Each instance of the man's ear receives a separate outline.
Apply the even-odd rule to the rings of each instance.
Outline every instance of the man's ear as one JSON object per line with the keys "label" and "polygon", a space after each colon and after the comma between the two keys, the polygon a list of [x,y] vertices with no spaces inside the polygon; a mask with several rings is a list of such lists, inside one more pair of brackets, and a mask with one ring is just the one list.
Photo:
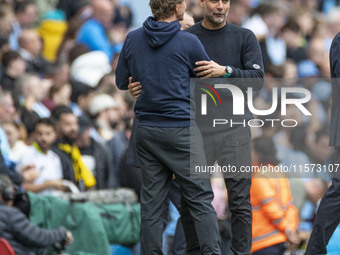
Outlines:
{"label": "man's ear", "polygon": [[200,7],[204,8],[204,0],[200,0]]}
{"label": "man's ear", "polygon": [[179,4],[175,4],[174,10],[176,15],[179,11]]}

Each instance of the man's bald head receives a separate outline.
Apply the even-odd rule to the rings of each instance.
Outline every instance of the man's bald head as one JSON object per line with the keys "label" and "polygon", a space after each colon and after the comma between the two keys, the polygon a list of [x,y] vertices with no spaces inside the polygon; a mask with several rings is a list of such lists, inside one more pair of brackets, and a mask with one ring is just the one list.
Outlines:
{"label": "man's bald head", "polygon": [[26,50],[32,54],[32,55],[37,56],[40,54],[42,47],[42,42],[40,37],[38,33],[34,30],[24,30],[19,38],[18,42],[20,47]]}
{"label": "man's bald head", "polygon": [[114,6],[111,0],[92,0],[93,17],[102,23],[105,27],[109,27],[112,23],[114,16]]}

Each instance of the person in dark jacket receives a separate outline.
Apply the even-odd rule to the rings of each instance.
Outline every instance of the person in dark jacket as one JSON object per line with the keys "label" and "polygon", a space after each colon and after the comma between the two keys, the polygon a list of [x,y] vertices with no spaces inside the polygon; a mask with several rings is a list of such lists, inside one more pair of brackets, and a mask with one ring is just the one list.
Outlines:
{"label": "person in dark jacket", "polygon": [[220,239],[218,231],[216,214],[211,204],[213,196],[209,178],[191,178],[190,174],[191,170],[190,163],[197,165],[206,165],[202,143],[202,137],[195,123],[195,118],[192,114],[191,108],[194,104],[190,97],[190,92],[194,89],[190,85],[190,77],[194,77],[195,62],[202,60],[210,60],[196,36],[180,30],[181,26],[178,21],[182,20],[186,7],[186,0],[170,0],[162,1],[150,0],[150,6],[154,17],[150,17],[144,22],[143,27],[129,33],[122,49],[116,71],[116,84],[121,89],[128,89],[129,77],[139,81],[143,84],[143,90],[135,105],[135,112],[138,122],[136,138],[138,159],[142,172],[141,209],[141,245],[142,255],[162,254],[161,243],[162,235],[166,218],[164,213],[167,209],[167,199],[174,173],[181,187],[181,194],[184,202],[182,208],[186,207],[194,220],[200,248],[192,247],[188,242],[187,249],[188,254],[221,254],[219,245]]}
{"label": "person in dark jacket", "polygon": [[16,79],[17,79],[24,74],[26,66],[25,62],[18,52],[10,50],[4,53],[1,60],[4,71],[0,80],[0,84],[2,89],[8,91],[9,91],[14,95],[16,91],[15,90],[15,83]]}
{"label": "person in dark jacket", "polygon": [[[327,250],[326,247],[330,239],[340,222],[340,180],[339,172],[335,171],[332,182],[332,184],[321,201],[316,217],[312,233],[307,246],[306,255],[320,255],[327,254]],[[340,138],[339,134],[340,130],[340,84],[339,80],[340,76],[340,66],[339,62],[340,56],[340,33],[338,33],[333,41],[330,52],[330,60],[332,83],[332,102],[331,115],[330,138],[330,146],[335,147],[335,154],[333,160],[334,167],[340,164]]]}
{"label": "person in dark jacket", "polygon": [[79,126],[77,117],[70,108],[66,106],[60,105],[55,108],[52,112],[52,117],[56,120],[56,125],[57,139],[51,149],[60,157],[62,165],[63,171],[63,179],[69,180],[73,182],[82,191],[94,187],[96,184],[96,180],[91,172],[83,161],[79,148],[75,144],[75,140],[78,135]]}
{"label": "person in dark jacket", "polygon": [[91,171],[95,177],[97,182],[96,187],[98,189],[104,189],[113,188],[113,182],[114,182],[112,165],[108,156],[109,155],[107,149],[98,142],[91,138],[90,132],[90,128],[93,126],[90,118],[85,115],[78,116],[79,131],[78,136],[75,141],[75,144],[78,146],[84,162]]}
{"label": "person in dark jacket", "polygon": [[[127,169],[132,170],[134,169],[132,168],[128,168],[128,165],[126,161],[127,159],[125,155],[125,162],[121,163],[121,161],[126,151],[131,132],[131,120],[128,118],[124,119],[123,118],[124,124],[124,129],[120,131],[117,135],[107,142],[107,147],[109,151],[111,164],[113,167],[113,181],[114,185],[113,188],[124,187],[120,182],[121,178],[120,173],[124,174],[124,168],[121,168],[121,166],[127,167]],[[134,180],[129,180],[132,182],[136,181]],[[129,181],[128,179],[125,179],[125,181]],[[138,194],[141,192],[139,191],[136,193]],[[124,176],[127,177],[127,175]],[[126,182],[124,183],[127,184]]]}
{"label": "person in dark jacket", "polygon": [[[253,116],[246,102],[244,104],[244,112],[241,116],[234,114],[233,98],[228,91],[217,89],[224,107],[214,107],[212,100],[207,100],[208,115],[197,114],[197,123],[202,133],[204,144],[204,149],[208,167],[217,162],[219,166],[231,165],[237,169],[236,173],[224,173],[226,187],[228,192],[228,207],[231,213],[232,235],[231,245],[227,252],[233,254],[250,254],[252,242],[252,211],[250,200],[251,174],[240,171],[240,166],[251,166],[251,134],[249,125],[233,125],[232,123],[248,122]],[[196,35],[202,43],[208,55],[214,62],[203,61],[198,63],[199,67],[195,69],[199,77],[208,78],[215,73],[226,78],[223,84],[232,84],[238,87],[246,98],[247,89],[251,88],[255,91],[261,89],[263,85],[264,69],[260,47],[255,35],[249,30],[227,22],[227,17],[232,1],[228,0],[200,0],[200,5],[203,9],[205,19],[186,30]],[[227,119],[230,123],[213,127],[213,119]],[[201,108],[201,101],[196,99],[197,109]]]}
{"label": "person in dark jacket", "polygon": [[62,226],[56,229],[43,229],[31,223],[21,211],[13,206],[13,201],[15,197],[14,188],[12,183],[8,177],[4,175],[0,175],[0,236],[7,240],[14,250],[16,255],[35,255],[34,248],[41,248],[49,246],[59,242],[63,242],[67,245],[71,244],[73,241],[72,233]]}
{"label": "person in dark jacket", "polygon": [[47,68],[49,62],[42,57],[41,54],[43,46],[41,40],[40,36],[37,31],[33,30],[24,30],[18,39],[19,47],[18,53],[22,56],[26,63],[26,72],[36,73],[43,77]]}

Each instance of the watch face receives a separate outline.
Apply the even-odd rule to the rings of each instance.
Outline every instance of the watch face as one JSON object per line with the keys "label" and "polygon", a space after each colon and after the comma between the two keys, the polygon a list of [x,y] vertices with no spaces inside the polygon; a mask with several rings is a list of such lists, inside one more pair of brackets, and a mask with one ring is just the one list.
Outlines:
{"label": "watch face", "polygon": [[231,67],[227,66],[226,69],[229,74],[232,74],[233,73],[233,69]]}

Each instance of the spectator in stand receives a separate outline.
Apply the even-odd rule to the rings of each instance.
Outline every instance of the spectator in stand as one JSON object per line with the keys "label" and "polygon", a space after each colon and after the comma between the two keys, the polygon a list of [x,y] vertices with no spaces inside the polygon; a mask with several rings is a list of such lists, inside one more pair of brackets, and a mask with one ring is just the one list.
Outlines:
{"label": "spectator in stand", "polygon": [[69,83],[69,65],[66,63],[60,63],[56,62],[58,63],[53,63],[48,65],[44,78],[51,81],[52,84],[62,84]]}
{"label": "spectator in stand", "polygon": [[327,30],[325,30],[329,32],[329,40],[331,41],[337,34],[340,30],[340,7],[335,7],[337,8],[332,9],[325,18],[326,22],[327,22],[326,25]]}
{"label": "spectator in stand", "polygon": [[113,96],[119,93],[123,93],[117,88],[115,81],[116,77],[114,73],[108,73],[102,77],[98,83],[97,87],[96,89],[98,93],[103,94],[108,94]]}
{"label": "spectator in stand", "polygon": [[103,76],[111,72],[111,67],[109,59],[105,53],[101,51],[92,51],[83,54],[77,57],[72,63],[70,67],[70,76],[72,80],[76,81],[81,82],[93,88],[97,87],[98,83]]}
{"label": "spectator in stand", "polygon": [[94,140],[90,135],[90,131],[92,126],[91,119],[85,115],[81,115],[78,119],[79,127],[78,137],[75,141],[75,143],[79,148],[84,163],[95,177],[97,182],[96,187],[98,189],[104,189],[113,188],[113,183],[114,181],[112,165],[109,156],[108,152],[104,146]]}
{"label": "spectator in stand", "polygon": [[70,0],[59,0],[57,6],[58,9],[62,10],[65,14],[67,18],[67,20],[69,20],[77,16],[84,15],[86,15],[87,11],[88,9],[89,11],[90,5],[89,6],[90,1],[88,0],[76,0],[78,1]]}
{"label": "spectator in stand", "polygon": [[35,23],[38,19],[37,11],[37,7],[33,0],[23,0],[21,1],[15,1],[14,6],[15,15],[17,20],[19,24],[22,29],[28,29],[32,28]]}
{"label": "spectator in stand", "polygon": [[184,30],[194,25],[195,23],[195,22],[192,16],[187,12],[186,13],[185,11],[184,16],[182,21],[180,21],[181,26],[181,30]]}
{"label": "spectator in stand", "polygon": [[42,50],[42,54],[43,58],[52,63],[56,61],[57,56],[57,52],[61,42],[62,42],[63,38],[68,26],[63,12],[59,10],[50,10],[42,16],[40,20],[39,27],[35,30],[37,30],[44,44],[44,46]]}
{"label": "spectator in stand", "polygon": [[308,48],[308,56],[310,60],[314,62],[314,63],[318,68],[322,77],[329,78],[330,76],[330,72],[329,53],[329,49],[327,46],[326,41],[325,39],[321,37],[316,37],[318,38],[312,38],[310,41]]}
{"label": "spectator in stand", "polygon": [[60,242],[64,243],[68,245],[73,243],[73,237],[72,233],[62,226],[56,229],[43,229],[33,225],[25,215],[18,209],[13,206],[13,201],[15,197],[14,187],[10,179],[6,176],[0,174],[0,236],[5,238],[7,240],[14,250],[16,255],[35,255],[34,249],[46,247],[54,244]]}
{"label": "spectator in stand", "polygon": [[10,5],[6,3],[0,3],[0,39],[1,39],[7,42],[12,31],[12,24],[14,20],[14,14],[12,9]]}
{"label": "spectator in stand", "polygon": [[127,149],[124,153],[121,158],[118,175],[118,179],[117,183],[119,184],[119,187],[125,187],[133,189],[136,193],[139,200],[140,198],[141,189],[142,183],[142,172],[140,168],[134,164],[131,164],[131,154],[129,149]]}
{"label": "spectator in stand", "polygon": [[29,0],[25,0],[21,1],[16,1],[15,4],[14,8],[15,16],[15,20],[13,23],[13,27],[12,32],[9,39],[11,49],[14,50],[18,50],[19,47],[18,42],[19,38],[21,34],[24,29],[30,29],[38,19],[37,8],[37,7],[33,1]]}
{"label": "spectator in stand", "polygon": [[25,128],[22,124],[18,124],[18,123],[14,121],[10,121],[2,124],[4,130],[5,130],[10,148],[10,153],[9,157],[11,161],[16,162],[17,162],[21,155],[24,154],[28,146],[25,143],[26,132]]}
{"label": "spectator in stand", "polygon": [[78,119],[76,115],[72,111],[70,107],[64,106],[58,106],[52,111],[52,115],[56,122],[57,139],[52,148],[52,149],[59,157],[61,161],[63,170],[63,178],[71,181],[78,186],[81,191],[85,191],[85,189],[93,188],[96,184],[96,180],[91,172],[88,168],[84,163],[78,146],[76,146],[75,141],[78,135],[79,130]]}
{"label": "spectator in stand", "polygon": [[9,176],[13,183],[20,186],[23,180],[30,181],[35,179],[38,175],[37,171],[33,167],[28,167],[24,170],[22,175],[17,172],[9,157],[10,152],[10,148],[8,142],[6,134],[2,127],[3,123],[13,120],[13,115],[15,114],[15,110],[11,94],[8,92],[4,92],[0,91],[0,173]]}
{"label": "spectator in stand", "polygon": [[296,21],[300,29],[302,37],[306,39],[308,41],[313,35],[314,30],[316,25],[316,21],[313,16],[313,12],[309,8],[303,7],[299,7],[291,11],[290,19],[292,19]]}
{"label": "spectator in stand", "polygon": [[281,3],[263,2],[258,7],[254,9],[252,14],[250,18],[244,23],[244,27],[249,29],[253,31],[254,33],[260,40],[269,37],[277,36],[281,28],[284,24],[285,17],[285,13]]}
{"label": "spectator in stand", "polygon": [[32,72],[37,73],[42,76],[45,74],[46,69],[48,65],[47,61],[41,57],[42,47],[43,47],[41,39],[38,33],[34,30],[26,30],[24,31],[23,31],[19,38],[19,52],[23,58],[26,62],[26,71],[28,72]]}
{"label": "spectator in stand", "polygon": [[78,33],[77,38],[77,43],[85,44],[91,52],[96,50],[103,51],[108,57],[112,61],[114,54],[120,50],[120,45],[113,44],[108,36],[109,29],[112,25],[113,16],[114,12],[114,8],[113,3],[109,0],[93,0],[91,3],[93,11],[92,18],[85,22],[81,27]]}
{"label": "spectator in stand", "polygon": [[[133,110],[135,102],[135,99],[126,91],[122,91],[117,89],[116,83],[115,81],[116,77],[114,73],[110,73],[103,76],[98,83],[96,90],[98,94],[107,94],[113,97],[113,98],[119,105],[120,111],[120,115],[121,115],[123,120],[123,118],[133,118],[134,114]],[[193,17],[188,16],[191,18]]]}
{"label": "spectator in stand", "polygon": [[[62,41],[59,46],[57,54],[57,62],[62,63],[67,63],[68,61],[68,57],[71,50],[73,48],[76,46],[76,37],[77,33],[83,22],[80,21],[76,19],[75,19],[68,22],[68,27],[66,33],[65,33]],[[86,49],[85,52],[87,52],[88,51],[86,47],[87,46],[82,46]]]}
{"label": "spectator in stand", "polygon": [[42,82],[42,81],[36,74],[28,73],[27,73],[18,80],[17,85],[21,90],[21,94],[23,97],[21,103],[25,105],[27,109],[27,110],[36,112],[37,115],[42,118],[45,117],[49,117],[50,113],[48,109],[41,103],[42,100],[46,98],[47,92],[44,88]]}
{"label": "spectator in stand", "polygon": [[25,73],[26,65],[25,61],[23,59],[20,54],[15,51],[8,51],[3,54],[1,60],[3,69],[3,73],[0,82],[1,88],[4,90],[10,91],[13,95],[14,94],[15,88],[15,81],[19,78]]}
{"label": "spectator in stand", "polygon": [[121,160],[126,150],[128,145],[128,141],[131,135],[131,121],[133,121],[129,118],[127,118],[123,120],[125,125],[124,124],[124,129],[118,133],[115,137],[107,143],[107,146],[110,152],[110,158],[111,162],[114,167],[113,168],[114,180],[115,180],[114,184],[114,188],[116,188],[120,186],[119,181],[119,168],[121,164]]}
{"label": "spectator in stand", "polygon": [[115,10],[113,22],[115,26],[117,26],[121,27],[126,30],[131,27],[133,19],[133,15],[129,6],[127,3],[117,0],[113,0],[114,8]]}
{"label": "spectator in stand", "polygon": [[241,1],[235,0],[232,3],[232,8],[231,8],[227,18],[228,22],[229,22],[235,25],[241,26],[245,16],[247,15],[247,8]]}
{"label": "spectator in stand", "polygon": [[95,121],[95,126],[100,136],[101,141],[105,143],[113,138],[118,132],[117,127],[121,118],[120,113],[120,106],[111,96],[104,94],[98,94],[92,99],[89,105],[89,112]]}
{"label": "spectator in stand", "polygon": [[307,60],[306,45],[306,41],[302,36],[301,30],[298,24],[295,20],[291,19],[282,27],[281,31],[281,35],[283,39],[285,42],[287,49],[286,57],[293,60],[297,63],[303,60]]}
{"label": "spectator in stand", "polygon": [[[3,128],[3,124],[6,122],[14,120],[13,119],[13,115],[14,115],[16,111],[14,107],[12,97],[10,93],[0,91],[0,149],[2,156],[4,160],[4,164],[9,168],[11,163],[9,157],[10,151],[10,147],[8,141],[7,136]],[[16,176],[12,178],[19,177],[15,171],[14,170],[12,174]],[[0,170],[4,170],[6,169],[2,169]],[[15,180],[14,182],[17,184]],[[17,178],[20,179],[21,181],[21,178]]]}
{"label": "spectator in stand", "polygon": [[[43,88],[42,82],[38,76],[34,74],[24,74],[17,82],[17,86],[21,93],[22,98],[20,98],[21,110],[21,119],[26,127],[29,137],[33,129],[33,127],[36,121],[40,118],[50,117],[50,112],[48,108],[47,108],[42,104],[42,100],[46,97],[47,92]],[[16,97],[19,99],[19,96]]]}
{"label": "spectator in stand", "polygon": [[282,173],[273,172],[267,173],[261,173],[261,167],[270,166],[274,167],[279,163],[276,157],[276,153],[275,146],[271,138],[267,137],[258,137],[253,140],[253,152],[252,156],[254,164],[259,166],[258,171],[252,176],[251,197],[251,201],[253,212],[253,222],[252,233],[253,237],[252,250],[252,255],[284,255],[286,248],[284,244],[287,240],[295,245],[299,244],[300,239],[296,231],[298,224],[298,211],[295,206],[291,204],[292,198],[288,178]]}
{"label": "spectator in stand", "polygon": [[252,16],[245,22],[243,26],[253,31],[258,38],[259,39],[263,57],[264,67],[270,64],[279,65],[283,64],[286,59],[286,46],[283,40],[277,37],[279,34],[284,23],[286,17],[284,9],[280,3],[276,2],[272,2],[268,3],[261,3],[257,8],[253,10]]}
{"label": "spectator in stand", "polygon": [[58,105],[62,105],[69,106],[71,105],[71,98],[72,88],[70,84],[68,83],[57,83],[52,86],[49,91],[49,98],[43,101],[42,103],[51,111]]}
{"label": "spectator in stand", "polygon": [[48,195],[54,190],[64,190],[64,186],[62,182],[63,175],[60,158],[50,149],[56,138],[56,135],[54,123],[51,119],[44,118],[39,120],[35,123],[33,134],[34,138],[34,142],[19,159],[18,164],[19,169],[29,166],[34,166],[39,173],[38,178],[30,182],[23,182],[23,186],[25,190],[41,194]]}
{"label": "spectator in stand", "polygon": [[191,0],[187,1],[187,12],[191,13],[193,16],[195,23],[196,23],[202,20],[204,16],[204,14],[202,8],[200,6],[199,1],[195,0]]}
{"label": "spectator in stand", "polygon": [[94,96],[95,96],[95,89],[88,86],[80,82],[71,81],[72,87],[71,102],[72,100],[71,106],[72,110],[76,116],[80,116],[88,111],[89,104]]}

